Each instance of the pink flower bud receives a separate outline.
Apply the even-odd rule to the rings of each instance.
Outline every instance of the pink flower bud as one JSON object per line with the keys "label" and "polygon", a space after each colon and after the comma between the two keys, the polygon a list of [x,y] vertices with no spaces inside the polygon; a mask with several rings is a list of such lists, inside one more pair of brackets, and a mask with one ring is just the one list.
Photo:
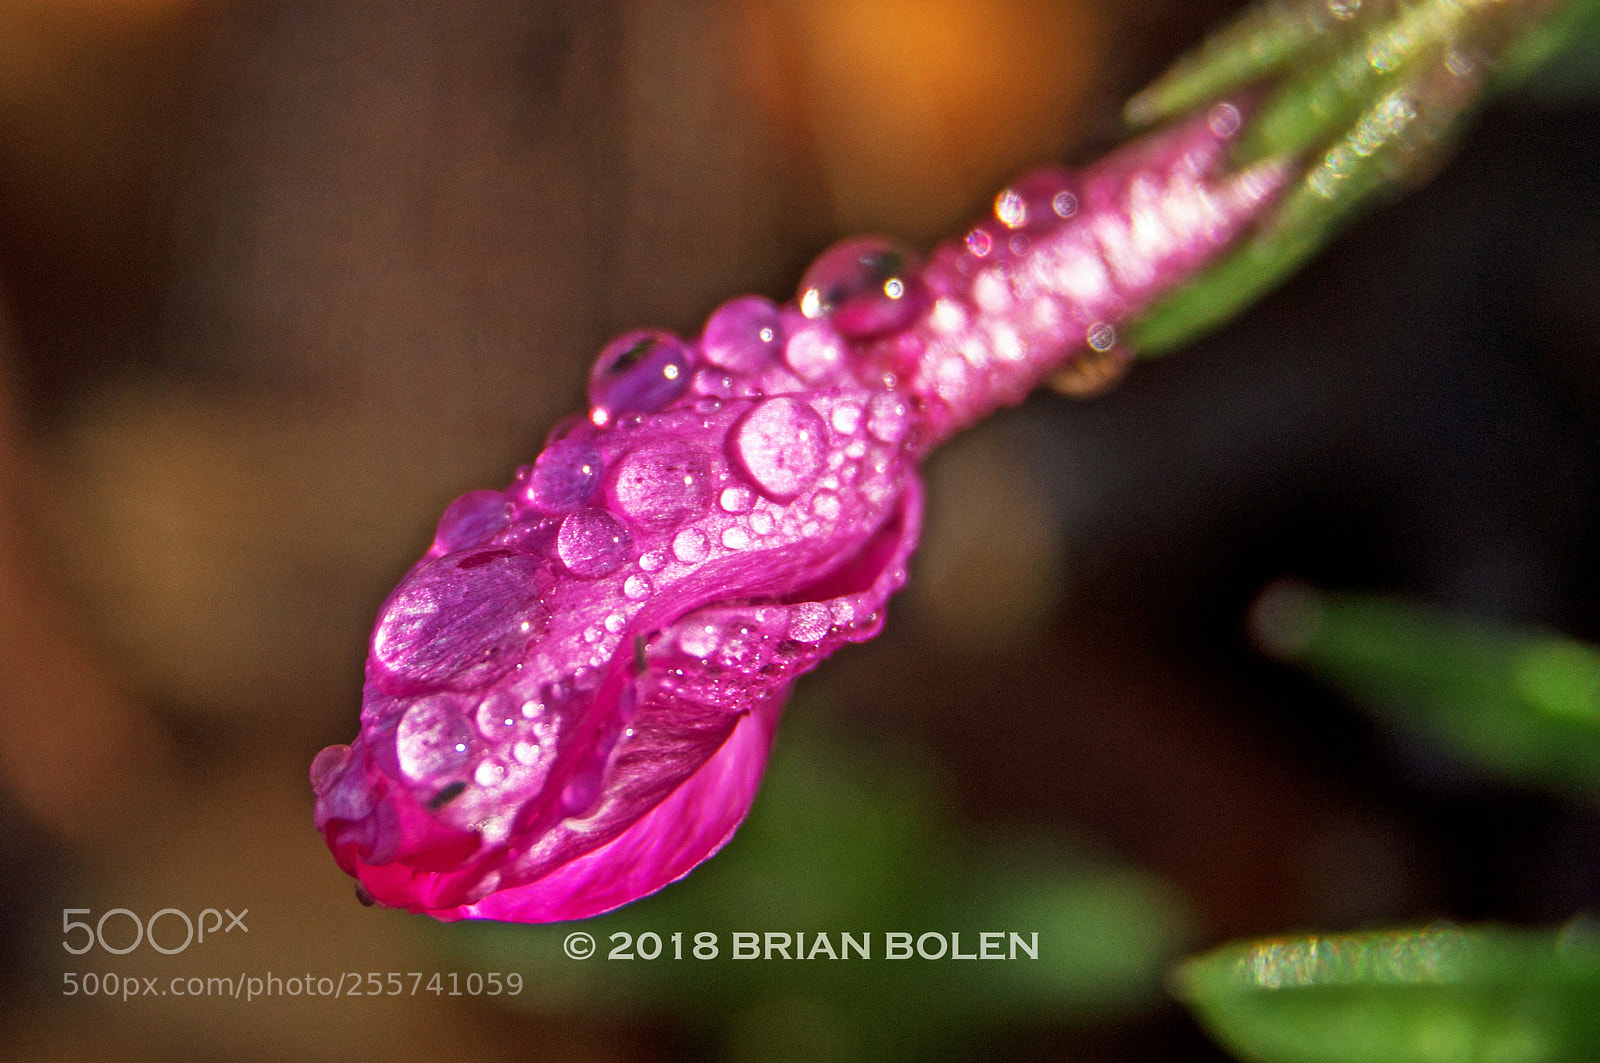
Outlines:
{"label": "pink flower bud", "polygon": [[716,310],[696,344],[657,332],[629,334],[605,350],[590,382],[591,416],[575,420],[504,492],[473,491],[448,507],[432,548],[384,603],[373,632],[358,739],[323,751],[311,766],[318,825],[340,865],[378,902],[447,919],[478,917],[530,922],[590,917],[677,880],[728,840],[752,802],[789,685],[843,644],[875,636],[917,540],[922,507],[917,463],[937,442],[1001,405],[1014,402],[1087,346],[1109,347],[1116,324],[1205,264],[1267,206],[1283,181],[1281,168],[1218,174],[1231,125],[1209,116],[1131,147],[1079,175],[1053,168],[1025,176],[998,197],[995,216],[934,251],[926,268],[882,240],[850,240],[819,257],[790,307],[743,297]]}

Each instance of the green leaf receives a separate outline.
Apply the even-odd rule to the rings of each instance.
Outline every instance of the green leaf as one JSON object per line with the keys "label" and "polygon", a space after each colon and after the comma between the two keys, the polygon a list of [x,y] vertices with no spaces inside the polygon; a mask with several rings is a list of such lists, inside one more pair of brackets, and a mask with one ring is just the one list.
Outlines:
{"label": "green leaf", "polygon": [[1600,648],[1553,634],[1475,621],[1414,604],[1363,595],[1325,593],[1283,584],[1266,592],[1255,609],[1256,634],[1269,649],[1317,674],[1391,722],[1427,736],[1489,772],[1513,780],[1549,785],[1591,796],[1600,795]]}
{"label": "green leaf", "polygon": [[1227,946],[1184,964],[1174,976],[1174,989],[1214,1037],[1241,1058],[1269,1063],[1557,1063],[1593,1059],[1600,1050],[1600,936],[1592,923],[1576,922],[1558,934],[1491,927],[1464,929],[1448,926],[1377,933],[1289,938]]}

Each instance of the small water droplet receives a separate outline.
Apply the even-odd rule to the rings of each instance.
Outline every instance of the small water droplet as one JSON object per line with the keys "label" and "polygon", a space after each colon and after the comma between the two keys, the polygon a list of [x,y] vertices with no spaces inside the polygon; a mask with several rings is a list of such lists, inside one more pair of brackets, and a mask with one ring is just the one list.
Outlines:
{"label": "small water droplet", "polygon": [[583,632],[583,638],[584,642],[591,644],[598,642],[601,638],[602,632],[599,626],[592,625]]}
{"label": "small water droplet", "polygon": [[343,772],[352,759],[352,751],[349,745],[338,744],[326,747],[317,754],[310,767],[310,779],[313,790],[319,796],[324,795]]}
{"label": "small water droplet", "polygon": [[701,341],[701,349],[707,361],[734,372],[753,374],[764,368],[781,350],[783,339],[779,309],[770,301],[758,296],[745,296],[729,301],[715,310],[706,322]]}
{"label": "small water droplet", "polygon": [[721,633],[715,624],[693,622],[686,625],[678,635],[678,645],[686,654],[703,659],[714,653],[721,640]]}
{"label": "small water droplet", "polygon": [[819,492],[812,501],[812,510],[817,516],[830,521],[837,519],[840,514],[842,506],[838,496],[828,492]]}
{"label": "small water droplet", "polygon": [[496,692],[484,698],[479,705],[476,715],[478,729],[489,741],[498,741],[510,735],[517,722],[517,710],[511,699],[504,694]]}
{"label": "small water droplet", "polygon": [[844,436],[849,436],[854,434],[859,426],[862,413],[861,407],[855,403],[845,402],[834,407],[830,418],[832,425],[837,432]]}
{"label": "small water droplet", "polygon": [[1024,197],[1016,190],[1007,187],[997,197],[994,210],[996,217],[1009,228],[1019,228],[1026,224],[1028,211]]}
{"label": "small water droplet", "polygon": [[656,550],[645,554],[639,561],[639,566],[643,572],[658,572],[667,565],[667,557],[664,551]]}
{"label": "small water droplet", "polygon": [[570,572],[581,578],[597,578],[608,574],[629,560],[633,549],[632,535],[617,519],[599,509],[583,509],[570,514],[563,521],[557,537],[557,554]]}
{"label": "small water droplet", "polygon": [[661,409],[684,393],[689,386],[693,369],[693,353],[681,340],[669,333],[657,331],[638,331],[628,333],[613,341],[601,353],[590,376],[589,393],[593,422],[603,427],[625,411],[650,412]]}
{"label": "small water droplet", "polygon": [[773,530],[774,522],[773,515],[765,510],[760,510],[750,515],[750,528],[756,535],[765,536]]}
{"label": "small water droplet", "polygon": [[1110,349],[1116,342],[1116,332],[1113,326],[1102,322],[1091,325],[1086,334],[1086,341],[1091,348],[1098,352],[1104,352]]}
{"label": "small water droplet", "polygon": [[624,616],[620,613],[612,613],[607,616],[604,622],[604,626],[607,632],[614,634],[619,633],[625,625],[626,621]]}
{"label": "small water droplet", "polygon": [[748,548],[752,540],[749,532],[742,526],[736,524],[728,527],[722,532],[721,539],[722,543],[726,548],[734,550],[742,550]]}
{"label": "small water droplet", "polygon": [[721,493],[719,499],[719,506],[728,513],[741,514],[749,511],[754,501],[754,493],[750,488],[740,485],[732,485],[725,488]]}
{"label": "small water droplet", "polygon": [[709,550],[709,544],[704,533],[697,528],[691,527],[682,530],[675,536],[672,547],[674,555],[680,562],[692,564],[704,560]]}
{"label": "small water droplet", "polygon": [[461,715],[453,699],[443,696],[433,696],[418,700],[406,712],[396,730],[396,754],[401,771],[415,781],[429,781],[454,772],[465,764],[474,750],[477,740],[471,728]]}
{"label": "small water droplet", "polygon": [[819,475],[826,456],[827,428],[820,416],[811,406],[792,398],[780,397],[762,402],[743,417],[732,431],[732,452],[742,469],[763,494],[778,502],[788,502],[805,490]]}
{"label": "small water droplet", "polygon": [[474,779],[477,784],[483,787],[494,787],[504,780],[507,774],[506,767],[490,760],[486,760],[479,763],[474,772]]}
{"label": "small water droplet", "polygon": [[854,339],[863,339],[900,331],[914,320],[927,305],[927,291],[921,277],[920,262],[914,254],[878,237],[859,237],[842,241],[823,253],[807,270],[800,285],[800,309],[807,318],[828,317],[839,334]]}
{"label": "small water droplet", "polygon": [[822,603],[808,602],[794,606],[791,611],[788,637],[803,643],[814,644],[823,640],[831,629],[832,619],[828,607]]}
{"label": "small water droplet", "polygon": [[1052,199],[1052,209],[1057,216],[1063,218],[1070,218],[1076,214],[1079,204],[1076,195],[1070,191],[1059,191]]}
{"label": "small water droplet", "polygon": [[904,437],[909,428],[911,415],[909,404],[897,394],[881,394],[874,397],[870,404],[868,418],[868,431],[877,441],[896,446]]}
{"label": "small water droplet", "polygon": [[520,711],[523,718],[531,720],[536,718],[544,711],[544,706],[539,702],[535,700],[528,700],[523,702]]}
{"label": "small water droplet", "polygon": [[991,252],[993,243],[992,238],[985,229],[979,227],[971,230],[966,237],[965,244],[970,253],[977,257],[985,257]]}
{"label": "small water droplet", "polygon": [[532,766],[537,762],[540,752],[540,746],[536,742],[520,741],[515,743],[512,749],[513,758],[520,764],[527,766]]}
{"label": "small water droplet", "polygon": [[647,577],[637,574],[632,574],[625,580],[623,589],[625,596],[631,600],[639,600],[649,596],[653,591],[653,585]]}

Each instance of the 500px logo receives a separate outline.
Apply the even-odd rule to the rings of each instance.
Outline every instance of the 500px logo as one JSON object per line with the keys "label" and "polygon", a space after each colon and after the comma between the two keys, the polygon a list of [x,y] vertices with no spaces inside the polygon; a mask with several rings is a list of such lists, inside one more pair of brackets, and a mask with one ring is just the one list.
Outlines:
{"label": "500px logo", "polygon": [[[193,920],[186,912],[173,908],[160,909],[143,922],[135,912],[125,908],[113,908],[102,913],[94,924],[72,918],[77,915],[92,916],[92,909],[63,909],[63,949],[75,955],[83,955],[97,944],[107,953],[122,955],[132,952],[144,941],[161,954],[173,955],[183,952],[194,942],[204,943],[207,934],[228,933],[236,929],[249,933],[243,918],[250,912],[247,908],[236,914],[229,909],[206,908]],[[132,924],[133,937],[131,943],[119,945],[108,943],[106,935],[107,921],[118,915]],[[164,920],[162,935],[167,941],[166,946],[156,940],[156,928]],[[185,928],[181,943],[175,944],[177,922]],[[82,934],[80,945],[75,945],[72,939],[79,930]],[[120,931],[120,920],[112,924],[114,931]],[[112,935],[120,941],[124,936],[119,932]],[[228,920],[225,927],[223,921],[224,912]]]}

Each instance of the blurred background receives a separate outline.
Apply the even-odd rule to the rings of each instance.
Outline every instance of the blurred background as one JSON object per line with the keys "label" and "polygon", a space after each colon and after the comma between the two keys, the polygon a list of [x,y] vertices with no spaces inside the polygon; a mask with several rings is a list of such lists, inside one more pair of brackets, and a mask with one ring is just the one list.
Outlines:
{"label": "blurred background", "polygon": [[[70,1060],[890,1058],[1132,1060],[1224,1058],[1161,988],[1175,957],[1234,937],[1456,919],[1555,924],[1600,907],[1600,819],[1593,804],[1489,779],[1260,654],[1245,630],[1250,601],[1276,578],[1400,594],[1478,616],[1600,639],[1600,211],[1600,109],[1586,96],[1525,92],[1488,110],[1434,183],[1355,228],[1293,282],[1229,328],[1086,404],[1043,393],[959,440],[930,462],[926,542],[885,633],[802,682],[750,826],[721,858],[628,915],[630,929],[778,929],[775,912],[812,912],[807,929],[987,928],[999,911],[1061,921],[1048,984],[991,983],[985,995],[945,969],[833,969],[579,970],[539,931],[455,928],[359,905],[311,825],[310,756],[354,734],[370,619],[457,493],[505,483],[581,396],[589,360],[611,334],[647,325],[694,333],[712,306],[746,290],[785,300],[808,259],[840,234],[877,230],[924,247],[982,213],[1006,177],[1039,160],[1089,161],[1123,138],[1120,103],[1235,7],[1207,0],[556,0],[286,4],[189,0],[0,0],[0,1058]],[[62,998],[63,970],[211,975],[274,972],[521,970],[529,985],[518,1005],[426,994],[369,1001]],[[72,957],[60,950],[60,910],[250,908],[249,930],[173,956]]]}

